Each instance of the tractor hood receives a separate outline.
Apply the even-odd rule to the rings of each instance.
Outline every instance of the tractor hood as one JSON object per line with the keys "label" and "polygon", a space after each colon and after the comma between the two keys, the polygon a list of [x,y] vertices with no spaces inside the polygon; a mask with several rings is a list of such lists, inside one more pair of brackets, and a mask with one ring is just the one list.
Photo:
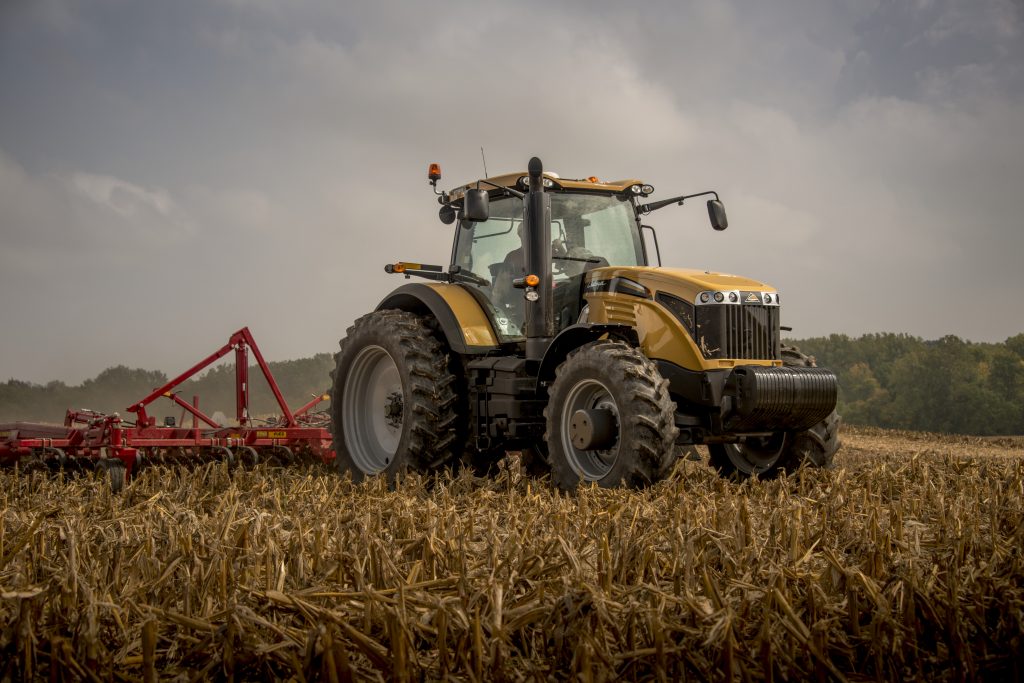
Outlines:
{"label": "tractor hood", "polygon": [[765,283],[741,276],[690,269],[654,267],[621,267],[614,266],[594,269],[588,273],[587,283],[619,277],[625,278],[646,287],[653,292],[662,291],[672,294],[691,302],[703,291],[744,291],[769,292],[777,296],[775,288]]}

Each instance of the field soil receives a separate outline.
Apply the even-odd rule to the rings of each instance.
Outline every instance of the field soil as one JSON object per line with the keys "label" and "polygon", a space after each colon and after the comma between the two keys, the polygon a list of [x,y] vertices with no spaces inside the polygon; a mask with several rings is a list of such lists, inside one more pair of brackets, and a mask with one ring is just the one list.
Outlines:
{"label": "field soil", "polygon": [[836,468],[769,481],[725,482],[703,462],[680,460],[671,478],[645,491],[584,489],[568,495],[523,474],[513,454],[491,480],[464,474],[408,479],[393,489],[380,480],[357,485],[324,469],[227,469],[224,464],[148,470],[115,496],[101,477],[0,472],[0,678],[7,680],[353,680],[372,679],[797,680],[1021,680],[1024,670],[1024,438],[987,439],[846,428]]}

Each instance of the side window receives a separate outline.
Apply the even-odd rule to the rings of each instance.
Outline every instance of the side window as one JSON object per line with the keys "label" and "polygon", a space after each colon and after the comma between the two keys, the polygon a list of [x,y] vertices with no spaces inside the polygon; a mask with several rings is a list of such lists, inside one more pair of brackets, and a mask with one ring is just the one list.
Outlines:
{"label": "side window", "polygon": [[462,281],[463,286],[472,287],[482,295],[489,305],[487,312],[491,319],[495,329],[503,341],[522,339],[523,303],[521,292],[512,287],[512,280],[522,274],[515,271],[522,268],[521,229],[523,217],[523,201],[512,196],[493,200],[490,204],[490,220],[474,224],[470,228],[459,227],[455,257],[455,263],[475,276],[475,281]]}

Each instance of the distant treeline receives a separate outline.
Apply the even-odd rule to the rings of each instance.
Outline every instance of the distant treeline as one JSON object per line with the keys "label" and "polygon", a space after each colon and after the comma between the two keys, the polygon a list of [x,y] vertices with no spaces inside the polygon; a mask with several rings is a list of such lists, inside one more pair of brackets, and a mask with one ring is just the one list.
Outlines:
{"label": "distant treeline", "polygon": [[[933,342],[904,334],[882,333],[853,338],[843,335],[790,341],[840,375],[840,410],[847,423],[914,430],[983,435],[1024,434],[1024,333],[997,344],[971,343],[949,335]],[[168,380],[165,373],[117,366],[73,387],[57,381],[42,386],[14,380],[0,384],[0,423],[22,420],[61,422],[66,408],[88,408],[108,413],[117,411],[128,419],[125,408]],[[269,364],[290,406],[295,409],[328,387],[333,360],[329,354],[319,354],[311,358]],[[202,411],[210,415],[219,410],[229,419],[234,417],[234,366],[228,362],[179,387],[180,397],[189,402],[198,394]],[[250,369],[250,397],[253,415],[278,414],[272,395],[255,366]],[[165,415],[181,420],[182,410],[165,399],[158,399],[149,412],[162,421]]]}
{"label": "distant treeline", "polygon": [[881,333],[852,338],[842,335],[791,341],[804,352],[816,357],[818,365],[831,368],[840,377],[840,408],[845,423],[925,431],[983,435],[1024,434],[1024,333],[995,344],[967,342],[953,335],[930,341],[904,334]]}
{"label": "distant treeline", "polygon": [[[134,417],[124,409],[166,383],[169,377],[162,372],[116,366],[106,370],[79,385],[67,385],[59,381],[38,385],[12,379],[0,385],[0,423],[24,421],[62,422],[67,409],[89,409],[107,413],[119,412],[125,420]],[[306,359],[267,363],[290,408],[295,409],[330,387],[329,373],[333,366],[333,357],[325,353]],[[201,411],[210,416],[219,411],[230,421],[235,417],[235,371],[233,363],[226,363],[211,369],[198,378],[184,383],[175,389],[181,399],[191,403],[194,396],[199,396]],[[251,413],[256,417],[281,414],[270,390],[257,366],[252,366],[249,371]],[[162,423],[165,416],[173,416],[180,425],[183,410],[165,398],[158,398],[147,411]],[[329,404],[324,403],[313,410],[325,410]],[[191,425],[191,416],[186,416],[185,425]]]}

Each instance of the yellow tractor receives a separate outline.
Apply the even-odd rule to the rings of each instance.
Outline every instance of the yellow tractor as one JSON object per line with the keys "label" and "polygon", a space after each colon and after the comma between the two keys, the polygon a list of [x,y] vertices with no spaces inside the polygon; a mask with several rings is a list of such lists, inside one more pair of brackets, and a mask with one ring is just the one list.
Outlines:
{"label": "yellow tractor", "polygon": [[540,159],[532,158],[527,171],[479,180],[446,192],[437,189],[441,168],[431,163],[427,176],[440,203],[440,221],[456,228],[449,267],[403,262],[385,265],[385,272],[428,280],[401,285],[346,331],[332,375],[332,428],[339,469],[357,480],[377,474],[393,477],[407,471],[431,471],[456,460],[481,464],[520,450],[531,469],[548,469],[554,482],[565,489],[590,481],[602,486],[646,486],[666,476],[683,448],[705,443],[713,466],[726,476],[768,476],[801,466],[829,467],[839,446],[836,375],[780,343],[780,293],[770,285],[735,275],[661,267],[655,232],[640,220],[652,211],[705,195],[712,228],[723,231],[728,225],[724,206],[714,191],[649,202],[654,187],[636,179],[605,183],[594,177],[571,180],[544,171]]}

